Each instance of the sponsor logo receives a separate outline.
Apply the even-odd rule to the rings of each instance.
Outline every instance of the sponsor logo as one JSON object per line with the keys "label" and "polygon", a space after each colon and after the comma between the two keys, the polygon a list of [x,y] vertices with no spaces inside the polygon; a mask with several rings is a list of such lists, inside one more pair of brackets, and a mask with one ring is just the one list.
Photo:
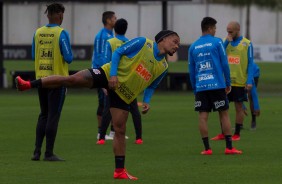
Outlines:
{"label": "sponsor logo", "polygon": [[214,102],[215,107],[217,110],[220,106],[221,107],[225,105],[225,101],[224,100],[222,101],[218,101]]}
{"label": "sponsor logo", "polygon": [[147,81],[149,81],[151,79],[152,75],[142,64],[139,64],[136,69],[137,74]]}
{"label": "sponsor logo", "polygon": [[122,83],[120,86],[119,85],[117,90],[121,93],[124,95],[122,96],[124,96],[128,99],[130,100],[135,95],[126,85]]}
{"label": "sponsor logo", "polygon": [[228,63],[231,64],[240,64],[240,57],[238,56],[228,56]]}
{"label": "sponsor logo", "polygon": [[163,61],[165,62],[162,62],[162,63],[164,67],[165,68],[169,67],[167,66],[167,62]]}
{"label": "sponsor logo", "polygon": [[40,64],[39,69],[40,70],[53,70],[53,68],[52,64]]}
{"label": "sponsor logo", "polygon": [[40,35],[39,33],[39,37],[54,37],[54,34],[45,34],[41,33]]}
{"label": "sponsor logo", "polygon": [[198,107],[202,106],[201,105],[201,101],[195,101],[195,108]]}
{"label": "sponsor logo", "polygon": [[204,44],[195,46],[195,49],[198,49],[206,47],[211,47],[212,45],[212,43],[206,43]]}
{"label": "sponsor logo", "polygon": [[40,49],[40,59],[52,59],[53,57],[53,50],[52,49],[48,49],[44,48],[46,49]]}
{"label": "sponsor logo", "polygon": [[93,69],[93,73],[97,75],[101,74],[100,70],[96,69]]}
{"label": "sponsor logo", "polygon": [[199,52],[198,57],[209,56],[212,54],[208,53],[200,53]]}
{"label": "sponsor logo", "polygon": [[199,66],[199,72],[208,70],[212,69],[211,63],[208,61],[204,62],[206,63],[200,63]]}
{"label": "sponsor logo", "polygon": [[153,48],[152,47],[151,43],[147,43],[147,47],[149,48]]}
{"label": "sponsor logo", "polygon": [[52,44],[52,41],[51,40],[47,41],[48,40],[45,41],[41,40],[40,39],[39,44],[43,45],[44,44]]}
{"label": "sponsor logo", "polygon": [[214,79],[214,76],[211,74],[204,74],[199,76],[199,81],[202,81]]}

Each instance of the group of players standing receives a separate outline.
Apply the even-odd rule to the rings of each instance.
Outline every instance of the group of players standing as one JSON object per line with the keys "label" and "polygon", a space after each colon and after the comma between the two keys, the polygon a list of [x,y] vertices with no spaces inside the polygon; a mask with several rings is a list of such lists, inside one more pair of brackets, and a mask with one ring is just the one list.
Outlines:
{"label": "group of players standing", "polygon": [[[50,23],[38,29],[35,34],[33,41],[33,57],[35,61],[36,81],[24,81],[20,76],[16,77],[16,83],[18,90],[23,91],[32,88],[38,88],[41,111],[37,124],[35,149],[32,160],[36,161],[40,160],[41,150],[43,140],[46,136],[46,150],[44,160],[49,161],[64,161],[53,153],[54,144],[60,115],[67,87],[78,87],[97,88],[99,101],[97,113],[99,132],[97,144],[105,144],[107,128],[112,120],[115,133],[113,141],[116,168],[114,172],[114,179],[129,179],[136,180],[137,178],[128,174],[125,168],[125,127],[129,111],[133,115],[136,134],[135,144],[143,144],[142,133],[141,116],[137,104],[136,98],[140,92],[144,91],[142,107],[142,113],[147,113],[150,108],[149,103],[154,91],[167,72],[168,64],[165,58],[166,54],[173,55],[180,46],[180,37],[176,32],[168,30],[160,31],[155,37],[155,42],[144,37],[135,38],[129,41],[124,35],[127,29],[127,21],[123,19],[117,19],[114,12],[110,11],[103,12],[102,20],[104,27],[96,36],[94,42],[94,49],[92,61],[92,69],[80,71],[69,77],[67,64],[72,63],[72,56],[68,32],[60,28],[63,18],[65,7],[57,2],[47,6],[46,12]],[[200,154],[207,155],[212,155],[212,150],[209,143],[207,123],[209,112],[218,110],[222,133],[211,140],[226,140],[225,154],[242,154],[242,151],[232,147],[232,141],[240,140],[240,132],[243,123],[245,110],[243,102],[247,100],[247,93],[251,99],[251,109],[253,117],[252,129],[256,125],[255,117],[260,114],[256,92],[253,68],[258,69],[253,61],[252,48],[251,42],[240,35],[240,25],[236,22],[230,22],[227,27],[228,36],[224,42],[215,36],[217,21],[211,17],[204,17],[201,23],[202,36],[189,47],[189,73],[192,86],[195,96],[195,111],[199,111],[199,128],[205,148]],[[235,134],[231,136],[231,125],[228,110],[230,101],[234,101],[236,112]],[[47,38],[39,35],[53,35]],[[124,90],[131,95],[124,95]],[[47,51],[53,53],[45,55]],[[115,29],[115,38],[113,33]],[[48,44],[39,44],[44,42]]]}

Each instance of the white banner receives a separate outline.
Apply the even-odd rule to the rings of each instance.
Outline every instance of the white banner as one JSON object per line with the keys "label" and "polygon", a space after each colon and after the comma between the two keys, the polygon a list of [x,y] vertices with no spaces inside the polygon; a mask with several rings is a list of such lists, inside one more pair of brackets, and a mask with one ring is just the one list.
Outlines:
{"label": "white banner", "polygon": [[272,62],[282,62],[282,45],[280,44],[276,45],[253,45],[254,53],[254,57],[255,61]]}

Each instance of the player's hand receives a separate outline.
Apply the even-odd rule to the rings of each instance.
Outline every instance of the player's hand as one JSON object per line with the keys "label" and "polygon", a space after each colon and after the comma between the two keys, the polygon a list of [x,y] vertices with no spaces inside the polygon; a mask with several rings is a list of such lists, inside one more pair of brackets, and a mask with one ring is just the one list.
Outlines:
{"label": "player's hand", "polygon": [[252,84],[247,84],[245,87],[246,90],[249,91],[252,89]]}
{"label": "player's hand", "polygon": [[254,110],[253,114],[254,112],[254,115],[259,116],[260,114],[260,110]]}
{"label": "player's hand", "polygon": [[229,94],[231,91],[231,86],[227,86],[225,89],[226,94]]}
{"label": "player's hand", "polygon": [[230,41],[229,42],[233,41],[233,39],[231,35],[229,33],[226,38],[226,40]]}
{"label": "player's hand", "polygon": [[146,103],[143,102],[142,107],[142,114],[146,114],[149,110],[150,109],[150,105]]}
{"label": "player's hand", "polygon": [[115,90],[117,88],[118,84],[118,80],[117,76],[114,76],[110,77],[110,78],[108,82],[109,88],[113,90]]}

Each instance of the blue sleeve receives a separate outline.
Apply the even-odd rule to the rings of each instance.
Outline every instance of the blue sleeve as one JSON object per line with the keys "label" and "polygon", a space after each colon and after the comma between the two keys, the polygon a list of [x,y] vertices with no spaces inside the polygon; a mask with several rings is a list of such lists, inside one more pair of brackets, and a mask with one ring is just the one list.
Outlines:
{"label": "blue sleeve", "polygon": [[229,43],[229,42],[226,38],[225,41],[223,43],[224,48],[226,49]]}
{"label": "blue sleeve", "polygon": [[32,51],[31,56],[32,54],[32,60],[35,60],[35,42],[34,38],[35,34],[34,34],[32,42]]}
{"label": "blue sleeve", "polygon": [[131,40],[127,42],[117,49],[116,49],[112,55],[112,59],[110,72],[110,76],[117,76],[117,71],[120,60],[120,58],[124,55],[130,58],[131,58],[137,54],[142,48],[144,45],[146,41],[146,38],[142,37],[140,37]]}
{"label": "blue sleeve", "polygon": [[196,81],[195,74],[195,62],[193,58],[193,45],[191,45],[188,52],[188,70],[190,77],[191,86],[195,94],[196,90],[195,92],[196,88],[195,85]]}
{"label": "blue sleeve", "polygon": [[225,79],[226,86],[231,86],[230,71],[229,65],[228,63],[226,51],[224,47],[224,45],[220,39],[219,44],[219,48],[218,48],[220,55],[220,59],[223,70],[224,75]]}
{"label": "blue sleeve", "polygon": [[95,64],[95,59],[98,58],[98,53],[100,52],[99,50],[100,40],[101,42],[100,38],[100,34],[98,33],[95,38],[94,40],[94,44],[93,44],[94,46],[92,58],[92,68],[97,68]]}
{"label": "blue sleeve", "polygon": [[253,85],[253,86],[251,90],[251,95],[253,102],[254,110],[260,110],[259,102],[258,98],[257,89],[255,85],[254,80],[252,81]]}
{"label": "blue sleeve", "polygon": [[247,83],[245,84],[252,84],[253,76],[253,62],[254,64],[253,59],[253,47],[251,42],[248,48],[248,59],[247,74],[248,72]]}
{"label": "blue sleeve", "polygon": [[144,92],[143,101],[144,102],[149,104],[152,96],[155,90],[159,84],[166,75],[167,74],[167,70],[165,71],[156,79],[151,83],[151,85],[146,88]]}
{"label": "blue sleeve", "polygon": [[112,55],[112,51],[110,43],[107,41],[105,49],[104,56],[103,58],[105,58],[105,63],[107,63],[111,61]]}
{"label": "blue sleeve", "polygon": [[62,54],[65,61],[69,64],[73,61],[72,49],[71,49],[69,33],[67,31],[63,30],[61,33],[59,40],[60,39],[59,43],[60,45],[61,54]]}

